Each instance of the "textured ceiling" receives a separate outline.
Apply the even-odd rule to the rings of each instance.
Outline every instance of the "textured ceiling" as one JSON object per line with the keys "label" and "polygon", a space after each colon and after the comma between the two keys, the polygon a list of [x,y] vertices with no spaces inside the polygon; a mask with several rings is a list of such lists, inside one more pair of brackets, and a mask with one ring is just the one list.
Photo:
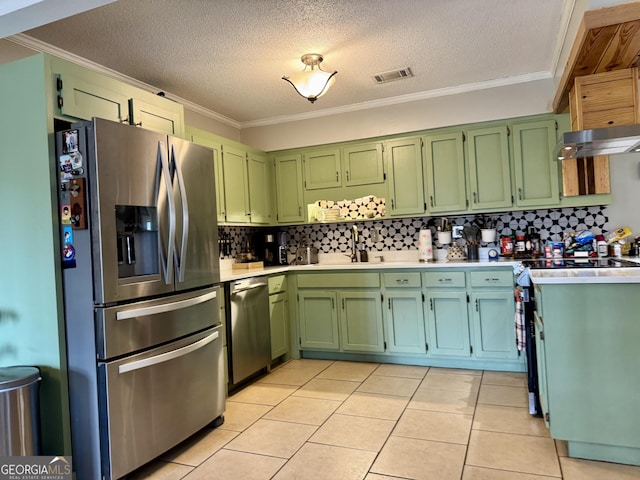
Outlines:
{"label": "textured ceiling", "polygon": [[[120,0],[113,3],[25,32],[29,36],[151,85],[224,116],[243,126],[264,123],[358,104],[400,101],[436,90],[495,81],[519,81],[552,76],[564,30],[561,20],[573,0],[134,0]],[[303,68],[300,56],[306,53],[324,54],[324,70],[338,70],[335,86],[312,106],[280,78]],[[416,77],[382,85],[375,84],[370,75],[409,66]]]}

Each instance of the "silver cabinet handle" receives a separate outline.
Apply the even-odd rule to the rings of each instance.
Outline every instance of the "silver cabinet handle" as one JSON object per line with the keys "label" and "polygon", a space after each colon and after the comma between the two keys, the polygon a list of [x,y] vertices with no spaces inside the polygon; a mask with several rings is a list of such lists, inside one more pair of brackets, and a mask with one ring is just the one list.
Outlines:
{"label": "silver cabinet handle", "polygon": [[452,278],[439,278],[438,281],[441,282],[451,282],[452,280]]}
{"label": "silver cabinet handle", "polygon": [[473,203],[477,203],[477,193],[475,192],[473,192]]}
{"label": "silver cabinet handle", "polygon": [[336,171],[336,181],[339,181],[339,173],[340,172]]}
{"label": "silver cabinet handle", "polygon": [[116,320],[124,320],[134,318],[141,316],[151,315],[170,312],[197,305],[216,298],[217,294],[215,290],[200,296],[183,300],[152,306],[132,309],[120,311],[116,313]]}
{"label": "silver cabinet handle", "polygon": [[407,279],[397,279],[396,282],[400,284],[405,284],[409,282],[409,280]]}
{"label": "silver cabinet handle", "polygon": [[118,373],[121,374],[137,370],[162,363],[177,358],[181,357],[200,349],[215,340],[219,337],[219,331],[215,331],[210,335],[191,344],[168,352],[144,359],[123,364],[118,367]]}
{"label": "silver cabinet handle", "polygon": [[523,199],[522,188],[518,188],[518,194],[519,200],[522,200]]}
{"label": "silver cabinet handle", "polygon": [[497,278],[486,278],[485,281],[490,282],[495,282],[500,280]]}
{"label": "silver cabinet handle", "polygon": [[434,207],[434,199],[432,194],[430,197],[430,206],[433,207]]}
{"label": "silver cabinet handle", "polygon": [[479,311],[479,301],[477,298],[475,301],[475,307],[476,311]]}

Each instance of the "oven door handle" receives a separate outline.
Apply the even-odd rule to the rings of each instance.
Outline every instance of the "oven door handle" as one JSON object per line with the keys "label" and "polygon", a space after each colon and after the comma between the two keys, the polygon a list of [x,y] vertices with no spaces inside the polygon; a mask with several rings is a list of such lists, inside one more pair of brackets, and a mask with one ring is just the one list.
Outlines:
{"label": "oven door handle", "polygon": [[184,356],[202,348],[215,340],[219,337],[219,331],[216,331],[211,334],[193,343],[183,347],[161,354],[151,357],[123,364],[118,367],[118,373],[122,374],[148,367],[155,365],[174,359]]}
{"label": "oven door handle", "polygon": [[120,311],[116,313],[116,320],[124,320],[143,316],[170,312],[197,305],[208,301],[217,297],[217,293],[215,290],[196,297],[164,304],[153,306],[133,309]]}

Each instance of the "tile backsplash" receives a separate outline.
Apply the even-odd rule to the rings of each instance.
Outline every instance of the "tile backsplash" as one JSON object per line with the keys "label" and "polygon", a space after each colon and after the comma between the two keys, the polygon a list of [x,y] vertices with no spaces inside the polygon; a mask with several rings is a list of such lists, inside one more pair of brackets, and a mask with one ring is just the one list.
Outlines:
{"label": "tile backsplash", "polygon": [[[306,236],[321,253],[346,253],[350,251],[351,227],[355,224],[359,228],[361,241],[369,251],[413,250],[417,248],[419,230],[433,217],[419,217],[355,222],[320,223],[280,227],[241,227],[223,226],[219,227],[220,237],[226,236],[230,241],[229,255],[223,255],[224,258],[231,258],[244,249],[254,236],[274,230],[285,231],[288,235],[288,247],[291,255]],[[587,229],[596,234],[608,232],[608,218],[605,206],[571,208],[517,211],[487,215],[497,221],[498,237],[523,233],[531,226],[537,230],[543,242],[550,241],[561,241],[565,233]],[[473,221],[473,215],[447,217],[452,225],[465,225]],[[497,244],[480,244],[484,246],[497,247]],[[444,248],[435,241],[434,248]]]}

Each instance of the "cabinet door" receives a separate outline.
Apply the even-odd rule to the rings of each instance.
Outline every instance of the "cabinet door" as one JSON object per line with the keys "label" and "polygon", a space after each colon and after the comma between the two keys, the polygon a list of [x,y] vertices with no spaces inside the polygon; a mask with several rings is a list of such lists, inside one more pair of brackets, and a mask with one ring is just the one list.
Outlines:
{"label": "cabinet door", "polygon": [[476,357],[498,359],[514,359],[518,358],[514,321],[515,304],[513,291],[511,289],[500,291],[474,291],[471,296],[472,306],[472,318],[474,335],[473,352]]}
{"label": "cabinet door", "polygon": [[470,357],[470,343],[466,295],[466,291],[437,290],[427,292],[425,306],[425,319],[427,324],[428,340],[428,352],[435,356],[451,356]]}
{"label": "cabinet door", "polygon": [[296,154],[292,155],[279,156],[275,158],[275,178],[277,210],[277,219],[278,223],[303,222],[304,220],[302,177],[302,164],[301,155]]}
{"label": "cabinet door", "polygon": [[72,74],[63,73],[59,75],[58,85],[59,89],[58,96],[58,104],[59,110],[62,115],[79,119],[90,120],[93,116],[123,123],[129,121],[129,114],[128,97],[119,92],[116,88],[112,89],[106,86],[91,82],[89,74],[88,79]]}
{"label": "cabinet door", "polygon": [[250,222],[258,224],[268,224],[270,220],[270,205],[267,185],[268,174],[267,170],[268,164],[265,156],[251,153],[248,156],[247,162],[248,166],[248,184],[250,212]]}
{"label": "cabinet door", "polygon": [[471,210],[510,207],[512,202],[508,142],[508,131],[506,126],[496,127],[467,131],[468,163],[468,178],[469,176]]}
{"label": "cabinet door", "polygon": [[309,152],[303,155],[305,182],[305,189],[310,190],[324,188],[337,187],[341,187],[340,169],[341,171],[340,153],[340,149],[329,149]]}
{"label": "cabinet door", "polygon": [[160,133],[177,136],[183,138],[185,133],[184,120],[184,110],[182,105],[178,103],[156,95],[150,94],[144,98],[133,98],[129,100],[129,113],[130,123],[137,126]]}
{"label": "cabinet door", "polygon": [[344,165],[343,172],[345,186],[351,186],[383,183],[385,179],[382,147],[382,143],[371,143],[367,144],[345,147],[342,149],[342,156]]}
{"label": "cabinet door", "polygon": [[389,175],[388,185],[390,198],[387,204],[387,210],[391,216],[396,216],[414,214],[423,214],[425,210],[422,164],[422,151],[420,138],[413,138],[385,142],[385,148],[388,165],[387,171]]}
{"label": "cabinet door", "polygon": [[337,303],[337,295],[335,291],[315,290],[298,290],[299,310],[300,344],[302,349],[306,348],[328,350],[339,350],[340,346],[338,322]]}
{"label": "cabinet door", "polygon": [[556,130],[556,123],[553,119],[547,121],[533,122],[513,125],[514,168],[516,192],[516,205],[521,206],[547,206],[559,203],[558,161],[553,156],[553,150],[555,146]]}
{"label": "cabinet door", "polygon": [[420,290],[411,289],[386,291],[385,326],[389,352],[398,353],[426,353],[426,346],[423,315],[422,295]]}
{"label": "cabinet door", "polygon": [[384,338],[382,320],[381,298],[379,292],[364,292],[340,292],[339,296],[341,312],[340,317],[341,330],[342,350],[346,351],[369,352],[384,352]]}
{"label": "cabinet door", "polygon": [[206,132],[187,127],[186,138],[193,142],[207,147],[213,149],[213,156],[215,172],[216,209],[217,213],[217,222],[226,222],[225,209],[224,180],[222,162],[220,155],[220,145],[216,139],[212,135]]}
{"label": "cabinet door", "polygon": [[248,179],[246,153],[240,150],[224,145],[222,147],[224,184],[226,212],[226,218],[227,222],[246,223],[250,222],[250,208],[248,192]]}
{"label": "cabinet door", "polygon": [[271,352],[271,360],[275,359],[289,352],[289,339],[288,316],[288,302],[286,293],[278,293],[269,296],[270,318]]}
{"label": "cabinet door", "polygon": [[466,194],[465,177],[463,132],[445,134],[429,136],[425,138],[425,155],[424,159],[425,187],[426,196],[428,200],[428,209],[430,213],[440,213],[465,210],[468,206]]}

